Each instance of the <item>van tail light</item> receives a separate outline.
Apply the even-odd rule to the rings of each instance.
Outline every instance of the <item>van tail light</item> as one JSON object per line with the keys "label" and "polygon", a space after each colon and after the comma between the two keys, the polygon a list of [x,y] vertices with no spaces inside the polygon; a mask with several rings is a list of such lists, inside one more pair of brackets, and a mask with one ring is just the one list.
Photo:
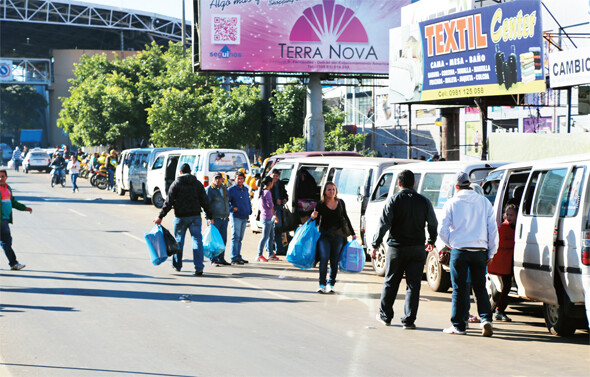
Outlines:
{"label": "van tail light", "polygon": [[209,178],[208,176],[204,176],[203,183],[204,187],[208,187],[209,185]]}
{"label": "van tail light", "polygon": [[587,266],[590,265],[590,231],[585,231],[583,232],[582,243],[582,263]]}

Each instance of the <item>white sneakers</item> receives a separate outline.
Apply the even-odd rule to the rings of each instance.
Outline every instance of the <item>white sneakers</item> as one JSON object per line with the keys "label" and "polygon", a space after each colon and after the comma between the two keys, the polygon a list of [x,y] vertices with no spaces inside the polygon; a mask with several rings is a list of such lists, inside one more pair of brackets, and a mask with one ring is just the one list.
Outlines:
{"label": "white sneakers", "polygon": [[[493,327],[491,322],[485,321],[483,322],[482,322],[480,326],[482,330],[482,336],[487,337],[491,337],[493,334]],[[464,335],[466,334],[466,331],[462,331],[453,326],[450,327],[443,330],[443,333],[447,334]]]}
{"label": "white sneakers", "polygon": [[443,329],[443,333],[447,334],[464,335],[466,334],[466,331],[462,331],[453,326],[450,327],[445,329]]}
{"label": "white sneakers", "polygon": [[334,288],[334,286],[330,284],[328,284],[326,288],[325,293],[335,293]]}
{"label": "white sneakers", "polygon": [[16,264],[12,266],[11,265],[11,270],[20,270],[26,267],[26,265],[18,263]]}

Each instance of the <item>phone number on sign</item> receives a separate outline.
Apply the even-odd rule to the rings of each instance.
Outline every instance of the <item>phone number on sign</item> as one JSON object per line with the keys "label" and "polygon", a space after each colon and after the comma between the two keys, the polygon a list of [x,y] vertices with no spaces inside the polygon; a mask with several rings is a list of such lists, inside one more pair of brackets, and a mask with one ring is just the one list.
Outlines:
{"label": "phone number on sign", "polygon": [[467,96],[472,96],[483,95],[485,92],[483,87],[469,87],[467,88],[461,88],[441,90],[437,92],[439,98],[449,98]]}

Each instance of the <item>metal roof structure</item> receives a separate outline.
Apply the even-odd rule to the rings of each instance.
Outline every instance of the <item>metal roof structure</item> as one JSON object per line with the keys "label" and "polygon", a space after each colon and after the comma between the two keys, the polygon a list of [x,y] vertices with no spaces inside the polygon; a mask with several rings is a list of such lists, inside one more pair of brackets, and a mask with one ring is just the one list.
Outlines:
{"label": "metal roof structure", "polygon": [[[89,49],[140,50],[153,41],[163,45],[170,41],[182,41],[182,20],[151,13],[74,1],[12,0],[0,0],[0,57],[25,56],[31,58],[49,58],[51,49]],[[188,21],[184,31],[189,46],[191,33],[190,21]]]}

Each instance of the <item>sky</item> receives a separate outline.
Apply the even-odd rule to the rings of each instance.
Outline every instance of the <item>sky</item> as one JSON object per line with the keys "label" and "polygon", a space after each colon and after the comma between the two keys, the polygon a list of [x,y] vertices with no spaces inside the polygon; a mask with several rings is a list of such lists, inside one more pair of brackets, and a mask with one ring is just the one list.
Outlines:
{"label": "sky", "polygon": [[[138,10],[178,18],[182,18],[182,4],[183,0],[102,0],[84,1],[78,0],[77,2],[100,4],[122,8]],[[551,12],[555,16],[562,26],[566,26],[590,21],[590,0],[543,0],[543,2]],[[558,30],[551,17],[543,9],[543,15],[544,31],[549,29]],[[193,0],[185,0],[185,4],[186,20],[192,19]],[[580,32],[590,33],[590,25],[586,25],[579,27],[565,29],[569,32],[582,33]],[[578,45],[590,46],[590,39],[579,40]]]}

